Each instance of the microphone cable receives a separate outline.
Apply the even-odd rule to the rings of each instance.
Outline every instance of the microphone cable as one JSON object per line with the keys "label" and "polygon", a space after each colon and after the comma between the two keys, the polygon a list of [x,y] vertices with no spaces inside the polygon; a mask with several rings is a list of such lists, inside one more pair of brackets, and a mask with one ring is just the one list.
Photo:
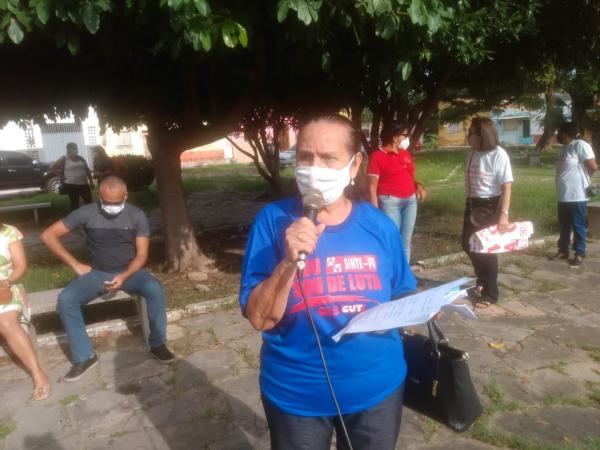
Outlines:
{"label": "microphone cable", "polygon": [[353,450],[352,445],[347,430],[333,387],[329,373],[325,357],[317,329],[304,293],[302,284],[303,276],[303,270],[299,269],[296,272],[296,276],[299,282],[299,287],[303,302],[313,331],[316,339],[317,344],[328,385],[337,414],[339,420],[344,434],[344,437],[348,445],[349,450]]}

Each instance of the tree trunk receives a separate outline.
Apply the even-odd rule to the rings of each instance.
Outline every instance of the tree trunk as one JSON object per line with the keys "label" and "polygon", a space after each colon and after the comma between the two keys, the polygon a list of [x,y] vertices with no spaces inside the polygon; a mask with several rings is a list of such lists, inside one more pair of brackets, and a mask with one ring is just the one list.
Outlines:
{"label": "tree trunk", "polygon": [[382,118],[381,112],[381,108],[378,104],[377,107],[373,108],[372,114],[373,112],[370,134],[370,138],[369,147],[366,151],[370,154],[379,147],[380,131],[381,118]]}
{"label": "tree trunk", "polygon": [[162,214],[165,239],[165,270],[169,272],[180,272],[192,269],[203,269],[211,260],[205,256],[199,247],[183,188],[180,157],[181,151],[174,147],[168,133],[161,130],[159,126],[149,126],[148,145],[152,157],[160,204]]}
{"label": "tree trunk", "polygon": [[456,68],[455,64],[451,62],[447,66],[445,71],[438,83],[435,86],[428,94],[424,102],[422,110],[416,123],[410,138],[411,144],[410,142],[409,151],[413,153],[417,143],[423,134],[430,119],[437,110],[439,102],[446,88],[447,83]]}
{"label": "tree trunk", "polygon": [[548,145],[554,134],[556,128],[556,124],[554,123],[553,116],[555,107],[555,103],[554,98],[551,91],[546,91],[544,95],[545,97],[545,114],[543,122],[544,124],[544,129],[542,135],[536,145],[536,152],[540,152],[547,148]]}

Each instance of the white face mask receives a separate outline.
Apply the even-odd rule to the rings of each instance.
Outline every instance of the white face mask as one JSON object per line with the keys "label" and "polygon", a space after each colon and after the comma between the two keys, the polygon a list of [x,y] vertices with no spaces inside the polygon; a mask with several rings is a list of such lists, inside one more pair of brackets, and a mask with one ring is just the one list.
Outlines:
{"label": "white face mask", "polygon": [[405,149],[407,149],[408,148],[410,144],[410,140],[407,138],[405,138],[401,140],[400,144],[400,148]]}
{"label": "white face mask", "polygon": [[303,195],[309,187],[319,190],[323,195],[324,205],[328,205],[334,202],[341,197],[346,186],[350,183],[351,177],[350,172],[350,168],[356,156],[353,156],[348,164],[341,169],[326,168],[314,166],[301,166],[295,168],[295,174],[296,180],[300,193]]}
{"label": "white face mask", "polygon": [[125,206],[125,202],[122,203],[117,205],[106,205],[102,203],[101,204],[102,210],[108,214],[113,216],[118,214],[123,211],[123,210]]}

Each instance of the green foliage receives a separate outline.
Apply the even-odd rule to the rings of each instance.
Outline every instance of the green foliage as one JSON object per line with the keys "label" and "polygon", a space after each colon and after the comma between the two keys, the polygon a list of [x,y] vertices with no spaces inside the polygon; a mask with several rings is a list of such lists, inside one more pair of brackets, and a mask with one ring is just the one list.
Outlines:
{"label": "green foliage", "polygon": [[127,185],[129,191],[135,192],[146,188],[151,185],[154,180],[154,171],[152,161],[142,156],[134,155],[123,155],[110,158],[114,165],[116,174],[124,180]]}
{"label": "green foliage", "polygon": [[176,57],[185,45],[191,45],[195,51],[209,51],[212,47],[213,42],[220,40],[228,47],[247,46],[248,42],[247,32],[244,26],[233,19],[226,9],[213,11],[207,0],[163,0],[157,5],[153,2],[139,2],[115,0],[85,0],[76,2],[68,0],[31,0],[27,2],[0,0],[0,44],[8,37],[15,44],[21,43],[26,36],[43,28],[53,34],[56,45],[60,47],[66,46],[71,54],[76,55],[80,52],[82,38],[85,32],[95,35],[100,29],[104,17],[115,15],[130,17],[132,23],[140,22],[139,17],[150,17],[158,12],[168,19],[168,26],[158,30],[161,34],[153,51],[168,51]]}

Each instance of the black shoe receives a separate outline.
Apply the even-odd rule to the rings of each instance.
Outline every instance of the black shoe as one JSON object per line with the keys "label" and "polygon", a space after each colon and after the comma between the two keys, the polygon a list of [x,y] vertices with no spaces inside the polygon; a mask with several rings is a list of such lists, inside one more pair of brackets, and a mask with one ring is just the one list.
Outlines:
{"label": "black shoe", "polygon": [[567,260],[569,256],[568,253],[565,253],[561,251],[558,251],[554,256],[549,259],[552,260]]}
{"label": "black shoe", "polygon": [[98,361],[97,355],[95,353],[92,357],[83,362],[74,364],[67,374],[63,377],[63,381],[68,382],[72,382],[77,380],[83,376],[87,371],[97,365]]}
{"label": "black shoe", "polygon": [[176,358],[174,354],[163,344],[157,347],[150,348],[150,351],[154,357],[158,359],[161,363],[168,364],[174,362]]}
{"label": "black shoe", "polygon": [[575,255],[575,257],[570,262],[570,267],[573,268],[579,268],[581,267],[583,263],[583,259],[581,256],[577,255]]}

